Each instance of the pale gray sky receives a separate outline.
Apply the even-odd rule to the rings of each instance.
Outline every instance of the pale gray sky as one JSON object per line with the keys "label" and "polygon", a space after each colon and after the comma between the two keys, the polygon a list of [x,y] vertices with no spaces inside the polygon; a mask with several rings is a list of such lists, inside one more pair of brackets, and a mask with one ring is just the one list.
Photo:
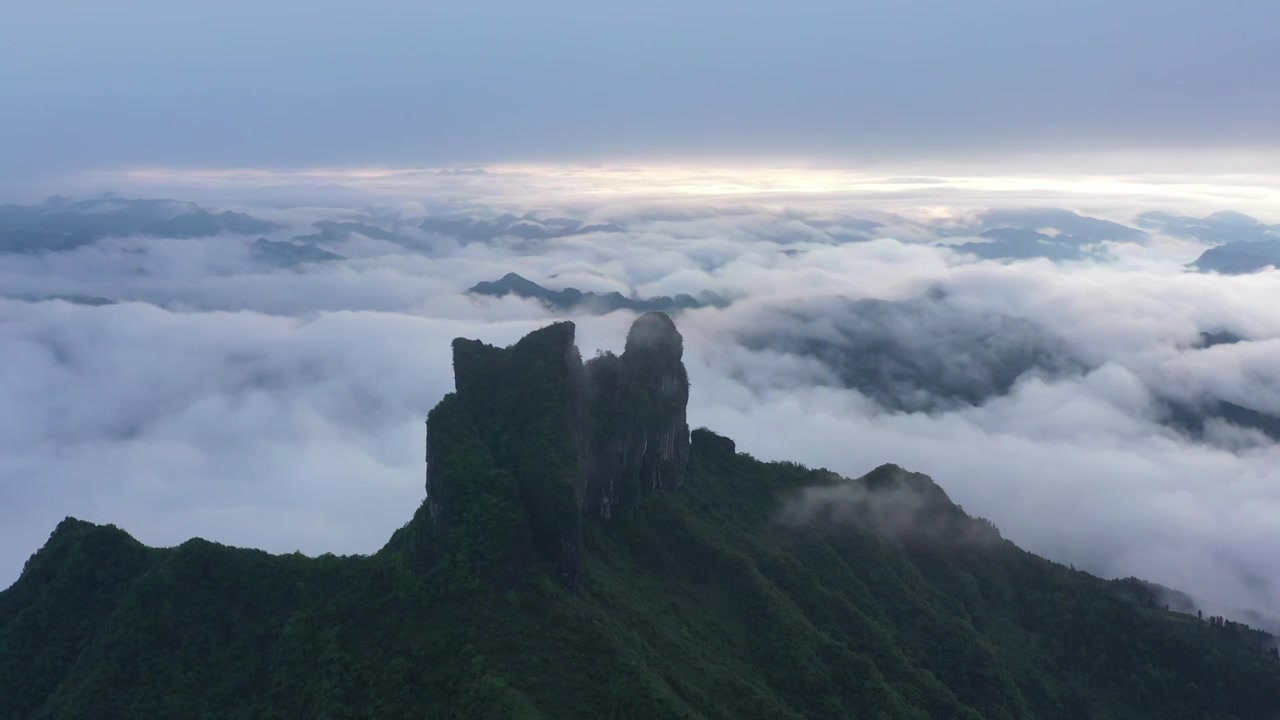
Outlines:
{"label": "pale gray sky", "polygon": [[1249,0],[873,0],[642,2],[479,0],[460,2],[365,0],[174,2],[170,0],[17,0],[0,7],[0,168],[10,182],[79,170],[137,166],[298,166],[656,158],[960,158],[1029,151],[1273,149],[1279,145],[1280,90],[1273,73],[1280,64],[1280,3]]}

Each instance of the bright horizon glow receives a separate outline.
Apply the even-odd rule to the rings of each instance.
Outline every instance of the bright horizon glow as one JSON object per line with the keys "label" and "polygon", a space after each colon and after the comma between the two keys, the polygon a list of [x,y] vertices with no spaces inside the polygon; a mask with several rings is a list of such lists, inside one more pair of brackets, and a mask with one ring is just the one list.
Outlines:
{"label": "bright horizon glow", "polygon": [[1168,208],[1183,212],[1212,212],[1229,209],[1248,213],[1267,221],[1280,221],[1280,173],[1246,172],[1014,172],[1008,173],[931,171],[917,165],[894,168],[881,165],[846,168],[796,164],[662,164],[658,163],[538,164],[512,163],[468,166],[397,168],[393,167],[233,168],[179,168],[151,167],[81,173],[67,184],[83,190],[147,193],[200,193],[233,188],[246,191],[329,186],[382,198],[415,198],[424,194],[459,201],[472,198],[496,204],[563,203],[631,201],[676,202],[684,200],[708,200],[855,204],[892,210],[946,206],[959,208],[1060,203],[1101,212]]}

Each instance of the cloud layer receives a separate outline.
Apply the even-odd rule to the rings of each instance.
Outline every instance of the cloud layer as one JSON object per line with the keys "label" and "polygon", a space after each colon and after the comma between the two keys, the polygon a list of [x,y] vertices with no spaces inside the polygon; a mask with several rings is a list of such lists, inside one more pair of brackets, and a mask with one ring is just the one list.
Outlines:
{"label": "cloud layer", "polygon": [[[647,297],[713,291],[733,300],[727,307],[690,310],[678,317],[692,383],[690,421],[734,437],[739,449],[763,458],[796,460],[855,476],[888,461],[931,475],[958,502],[1028,549],[1109,576],[1138,575],[1191,593],[1210,610],[1280,611],[1280,560],[1267,550],[1280,540],[1280,446],[1262,432],[1233,425],[1213,410],[1224,401],[1280,415],[1280,316],[1271,311],[1279,271],[1229,277],[1185,270],[1208,243],[1150,227],[1143,238],[1094,238],[1089,260],[984,261],[949,248],[985,229],[982,194],[863,211],[866,197],[788,195],[770,202],[734,195],[626,199],[528,180],[522,207],[503,180],[495,182],[485,203],[485,175],[460,175],[465,192],[448,201],[381,188],[364,202],[234,208],[278,224],[271,241],[310,235],[344,260],[277,268],[252,254],[253,235],[106,238],[62,253],[0,255],[0,340],[7,350],[0,377],[0,584],[7,584],[64,514],[119,524],[150,544],[173,544],[193,535],[277,551],[370,552],[408,518],[423,495],[423,418],[452,384],[448,341],[459,335],[505,344],[559,315],[531,300],[468,297],[466,288],[514,271],[546,286]],[[425,217],[484,221],[510,209],[546,224],[563,215],[603,228],[553,237],[460,237]],[[630,314],[576,315],[583,351],[620,349]],[[1125,196],[1106,218],[1135,226],[1142,203]],[[365,223],[385,232],[326,231],[311,226],[317,220]],[[1203,413],[1203,427],[1189,428],[1172,416],[1175,405]],[[107,305],[31,299],[56,295],[101,298]],[[1203,198],[1181,215],[1224,209]],[[1240,340],[1205,346],[1206,331]]]}

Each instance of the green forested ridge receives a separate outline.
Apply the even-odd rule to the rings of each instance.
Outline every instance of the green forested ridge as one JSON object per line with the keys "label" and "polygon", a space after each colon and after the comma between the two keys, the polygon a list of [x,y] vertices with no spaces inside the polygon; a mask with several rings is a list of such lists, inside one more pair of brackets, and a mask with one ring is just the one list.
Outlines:
{"label": "green forested ridge", "polygon": [[[694,430],[687,454],[646,455],[652,438],[683,422],[655,401],[633,425],[605,412],[572,345],[572,325],[560,323],[506,351],[465,340],[454,344],[458,387],[430,413],[430,497],[379,553],[371,556],[276,556],[193,539],[175,548],[145,548],[118,528],[65,519],[0,599],[0,718],[226,717],[606,718],[1280,718],[1280,665],[1273,638],[1235,623],[1167,610],[1155,587],[1133,579],[1105,581],[1023,552],[986,522],[968,517],[929,478],[886,465],[855,481],[794,464],[759,462],[708,430]],[[625,472],[640,480],[640,495],[626,511],[604,518],[590,502],[600,472]],[[657,378],[624,375],[606,358],[608,397],[634,397]],[[641,471],[656,459],[666,464],[660,488]],[[601,431],[601,414],[626,431]]]}

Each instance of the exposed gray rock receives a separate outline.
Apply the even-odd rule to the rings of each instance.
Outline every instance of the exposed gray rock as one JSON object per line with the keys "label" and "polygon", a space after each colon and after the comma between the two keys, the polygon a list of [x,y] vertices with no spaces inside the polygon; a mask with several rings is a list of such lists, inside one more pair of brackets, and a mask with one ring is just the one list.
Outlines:
{"label": "exposed gray rock", "polygon": [[[590,518],[607,519],[635,508],[644,495],[681,485],[688,460],[690,437],[686,416],[689,384],[682,360],[683,340],[669,316],[651,312],[635,320],[621,356],[606,352],[584,364],[574,343],[575,325],[564,321],[533,332],[509,348],[498,348],[473,340],[457,339],[453,345],[456,390],[433,409],[427,421],[427,505],[433,525],[442,533],[455,521],[501,523],[491,534],[503,536],[515,565],[532,550],[557,563],[561,581],[573,588],[581,572],[580,551],[582,522]],[[480,502],[493,517],[466,517]]]}

